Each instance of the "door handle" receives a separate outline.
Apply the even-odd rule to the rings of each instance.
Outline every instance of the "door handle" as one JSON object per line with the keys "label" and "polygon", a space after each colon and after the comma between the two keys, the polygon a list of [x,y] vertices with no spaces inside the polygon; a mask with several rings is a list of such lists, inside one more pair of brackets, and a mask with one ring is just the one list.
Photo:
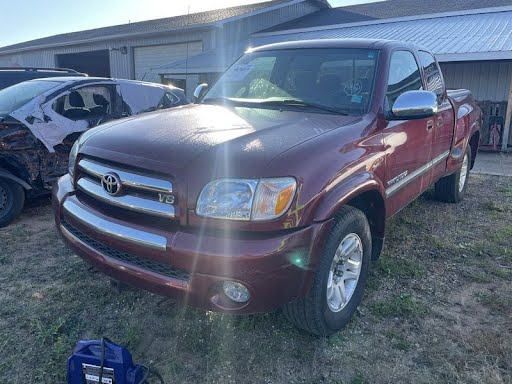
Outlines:
{"label": "door handle", "polygon": [[428,120],[426,124],[426,128],[428,132],[429,131],[432,130],[432,129],[434,125],[434,124],[433,120]]}

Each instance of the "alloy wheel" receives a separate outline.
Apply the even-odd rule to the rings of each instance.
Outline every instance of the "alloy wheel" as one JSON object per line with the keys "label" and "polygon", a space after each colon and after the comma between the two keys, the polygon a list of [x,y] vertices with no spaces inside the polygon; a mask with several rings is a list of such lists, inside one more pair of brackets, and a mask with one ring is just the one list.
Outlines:
{"label": "alloy wheel", "polygon": [[338,247],[334,256],[329,273],[327,284],[327,303],[331,312],[340,312],[349,302],[356,289],[360,274],[362,265],[363,253],[363,248],[361,240],[356,233],[351,233],[343,238]]}
{"label": "alloy wheel", "polygon": [[468,173],[468,157],[465,153],[462,166],[460,171],[459,184],[459,192],[463,192],[462,191],[464,188],[466,181]]}

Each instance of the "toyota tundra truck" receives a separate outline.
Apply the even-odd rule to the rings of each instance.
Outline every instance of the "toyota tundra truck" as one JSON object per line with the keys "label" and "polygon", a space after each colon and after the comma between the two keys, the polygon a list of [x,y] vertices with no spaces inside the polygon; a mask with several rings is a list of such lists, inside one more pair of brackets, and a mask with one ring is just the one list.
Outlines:
{"label": "toyota tundra truck", "polygon": [[385,237],[386,221],[434,184],[434,195],[442,201],[456,203],[463,199],[478,149],[482,113],[467,90],[447,91],[437,61],[429,50],[398,41],[353,39],[300,41],[274,44],[248,50],[209,88],[203,83],[196,91],[196,103],[103,125],[84,133],[71,150],[68,174],[60,178],[52,192],[57,229],[67,245],[82,258],[113,279],[160,294],[202,309],[238,314],[273,311],[280,308],[293,323],[313,335],[331,335],[346,325],[361,301],[371,261],[378,259]]}

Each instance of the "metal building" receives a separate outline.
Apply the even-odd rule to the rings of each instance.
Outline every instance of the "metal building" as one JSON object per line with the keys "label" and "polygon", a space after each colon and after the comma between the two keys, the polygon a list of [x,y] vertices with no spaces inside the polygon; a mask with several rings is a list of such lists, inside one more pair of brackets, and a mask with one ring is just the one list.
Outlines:
{"label": "metal building", "polygon": [[[68,67],[97,76],[155,81],[160,81],[161,77],[150,69],[170,62],[190,57],[202,52],[248,40],[251,33],[330,7],[325,0],[276,0],[272,1],[161,19],[140,22],[52,36],[0,48],[0,66]],[[189,95],[200,80],[197,75],[187,77],[184,73],[179,75],[163,76],[163,80],[185,89]],[[240,46],[240,53],[246,48]]]}
{"label": "metal building", "polygon": [[187,72],[199,74],[201,81],[211,82],[214,73],[221,73],[245,47],[292,40],[338,38],[376,38],[404,40],[425,46],[433,51],[440,62],[449,88],[469,88],[484,111],[484,121],[481,146],[491,150],[505,150],[512,145],[512,133],[510,129],[512,112],[512,8],[510,0],[455,0],[448,2],[441,0],[433,0],[426,2],[415,0],[390,0],[383,2],[336,8],[326,8],[252,34],[249,42],[242,40],[237,43],[206,51],[185,60],[172,61],[151,70],[162,77],[177,75]]}
{"label": "metal building", "polygon": [[96,75],[170,83],[185,89],[189,96],[199,82],[210,83],[250,46],[289,40],[366,37],[404,40],[425,46],[434,52],[441,63],[448,88],[470,88],[485,114],[481,146],[494,150],[512,148],[512,134],[510,129],[512,114],[512,0],[407,0],[392,0],[346,7],[331,8],[327,0],[274,0],[268,2],[235,7],[219,10],[58,35],[0,48],[0,66],[54,66],[69,67]]}
{"label": "metal building", "polygon": [[[338,20],[333,15],[338,10],[323,11],[253,34],[251,42],[254,46],[283,41],[310,39],[351,38],[377,38],[402,40],[421,45],[430,49],[441,63],[446,83],[449,88],[469,88],[484,112],[484,125],[482,134],[481,147],[493,150],[506,150],[512,146],[512,134],[510,129],[512,113],[512,6],[507,6],[464,10],[420,15],[422,6],[430,10],[438,8],[431,3],[421,3],[408,0],[392,0],[381,3],[376,3],[372,9],[369,5],[339,8]],[[461,6],[478,8],[479,4],[492,3],[501,5],[503,2],[482,1],[478,2],[466,1]],[[380,19],[379,16],[401,15],[408,12],[415,16],[396,17]],[[328,25],[327,22],[347,20],[357,20]],[[414,3],[418,5],[417,10],[406,6]],[[453,6],[458,4],[445,2],[447,6]]]}

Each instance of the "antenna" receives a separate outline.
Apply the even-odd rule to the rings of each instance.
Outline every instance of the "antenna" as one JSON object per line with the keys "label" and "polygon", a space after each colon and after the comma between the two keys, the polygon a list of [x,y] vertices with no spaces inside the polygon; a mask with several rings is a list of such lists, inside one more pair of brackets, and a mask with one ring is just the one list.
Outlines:
{"label": "antenna", "polygon": [[[187,85],[188,77],[188,69],[189,49],[189,38],[187,38],[186,47],[186,51],[185,70],[185,93],[187,93],[188,83]],[[190,4],[188,4],[187,15],[187,25],[186,23],[187,30],[189,25],[190,19],[189,14],[190,16]]]}

